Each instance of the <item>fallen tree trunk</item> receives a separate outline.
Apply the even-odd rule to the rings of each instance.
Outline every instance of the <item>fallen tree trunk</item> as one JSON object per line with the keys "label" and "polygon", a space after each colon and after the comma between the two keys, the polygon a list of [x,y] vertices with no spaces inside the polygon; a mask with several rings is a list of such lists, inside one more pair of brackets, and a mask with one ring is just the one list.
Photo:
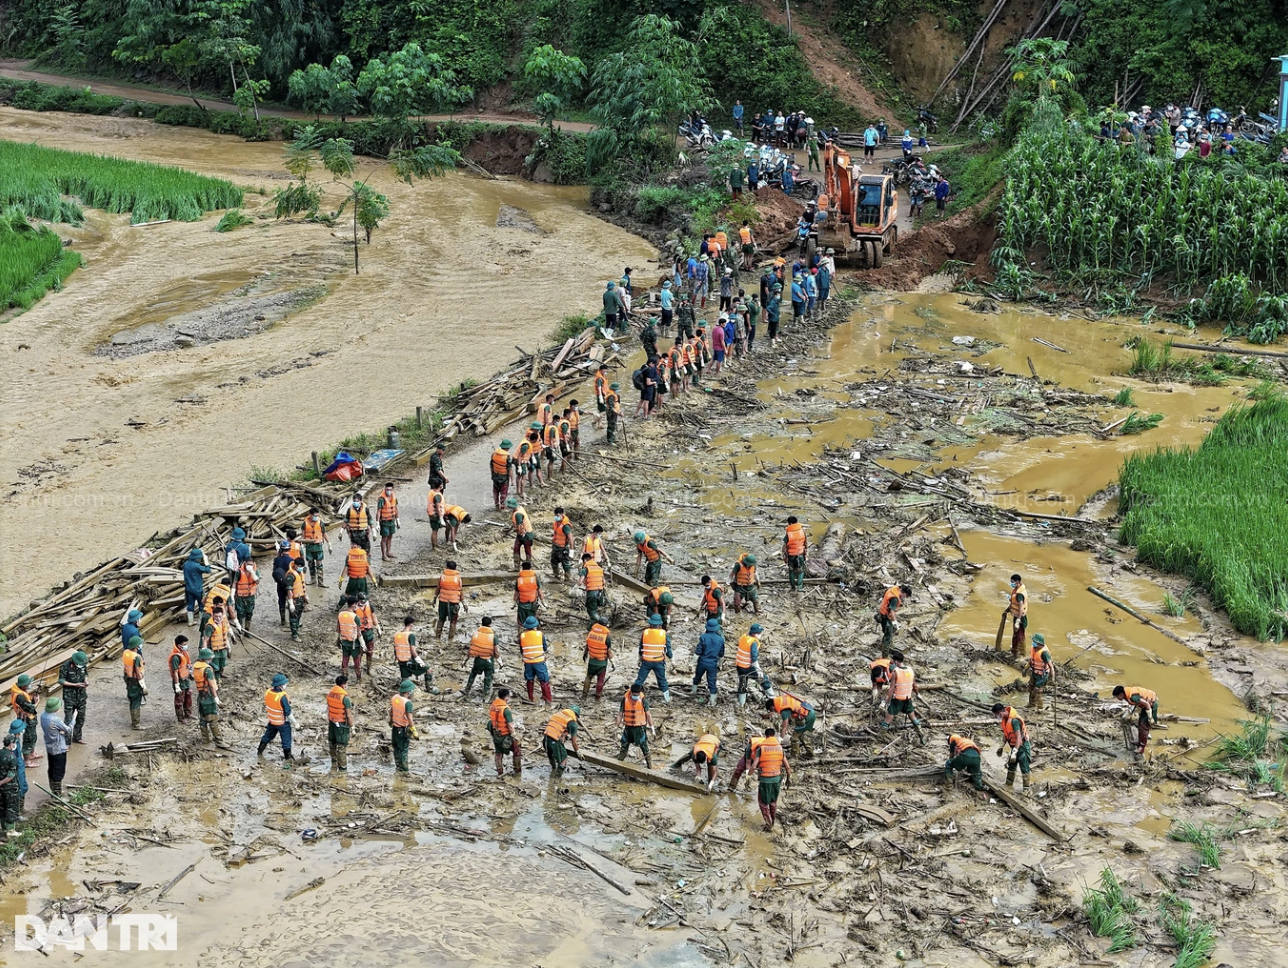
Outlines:
{"label": "fallen tree trunk", "polygon": [[1067,835],[1041,817],[1023,803],[1003,786],[986,777],[983,781],[986,788],[996,797],[1038,829],[1057,841],[1062,842],[1068,839]]}
{"label": "fallen tree trunk", "polygon": [[624,760],[620,760],[582,749],[579,753],[575,753],[583,762],[609,769],[633,778],[652,782],[664,787],[696,795],[705,795],[709,792],[705,786],[682,779],[661,771],[649,769]]}

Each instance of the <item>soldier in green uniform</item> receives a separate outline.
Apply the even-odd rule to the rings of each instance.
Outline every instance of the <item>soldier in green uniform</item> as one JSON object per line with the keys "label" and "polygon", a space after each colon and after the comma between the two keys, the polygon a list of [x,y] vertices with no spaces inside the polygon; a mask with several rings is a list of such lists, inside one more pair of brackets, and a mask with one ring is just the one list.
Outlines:
{"label": "soldier in green uniform", "polygon": [[30,766],[43,757],[35,754],[36,731],[38,712],[35,703],[38,687],[32,687],[32,680],[30,675],[23,673],[16,680],[16,688],[12,702],[16,718],[20,719],[27,725],[21,740],[21,751],[26,765]]}
{"label": "soldier in green uniform", "polygon": [[17,835],[16,826],[20,811],[20,802],[18,766],[19,754],[16,747],[17,735],[10,733],[3,737],[3,747],[0,751],[0,832],[11,837]]}
{"label": "soldier in green uniform", "polygon": [[349,744],[352,725],[352,702],[345,687],[349,679],[343,673],[335,678],[334,685],[326,696],[328,713],[328,739],[331,762],[341,772],[347,771],[347,748]]}
{"label": "soldier in green uniform", "polygon": [[218,685],[214,669],[211,664],[213,653],[210,648],[201,648],[198,654],[198,660],[193,666],[192,672],[194,685],[197,691],[199,726],[203,741],[223,744],[218,721],[219,702],[218,697]]}
{"label": "soldier in green uniform", "polygon": [[73,743],[85,745],[82,736],[86,713],[88,684],[87,665],[87,654],[78,650],[60,666],[59,679],[62,689],[63,702],[69,719],[74,713],[75,720]]}
{"label": "soldier in green uniform", "polygon": [[391,738],[397,772],[404,773],[409,772],[409,749],[411,739],[417,736],[413,715],[413,706],[410,698],[415,689],[415,685],[410,679],[406,679],[400,684],[398,694],[391,699],[390,723],[391,727]]}

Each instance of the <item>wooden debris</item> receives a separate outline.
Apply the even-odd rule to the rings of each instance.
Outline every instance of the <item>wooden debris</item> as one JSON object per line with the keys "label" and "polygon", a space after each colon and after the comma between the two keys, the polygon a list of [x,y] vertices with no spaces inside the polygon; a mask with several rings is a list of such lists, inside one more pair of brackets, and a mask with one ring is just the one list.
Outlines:
{"label": "wooden debris", "polygon": [[684,780],[662,771],[649,769],[624,760],[620,760],[583,749],[578,753],[573,754],[586,763],[610,769],[636,779],[646,780],[667,788],[702,796],[708,795],[708,791],[705,785]]}

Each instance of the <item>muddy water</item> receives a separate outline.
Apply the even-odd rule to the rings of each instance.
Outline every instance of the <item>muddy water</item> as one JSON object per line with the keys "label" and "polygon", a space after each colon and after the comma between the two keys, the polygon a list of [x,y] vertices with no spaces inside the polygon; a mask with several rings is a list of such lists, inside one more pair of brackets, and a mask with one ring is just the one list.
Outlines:
{"label": "muddy water", "polygon": [[[309,453],[356,432],[374,430],[410,412],[460,379],[486,377],[515,356],[514,344],[535,349],[555,322],[572,312],[597,312],[604,279],[617,277],[625,263],[641,267],[654,252],[645,242],[588,214],[584,191],[456,175],[409,187],[377,171],[372,184],[389,197],[392,215],[362,250],[363,273],[353,276],[350,250],[324,226],[261,221],[231,234],[213,233],[214,219],[130,228],[127,217],[91,212],[84,228],[66,228],[88,265],[29,312],[0,325],[0,456],[5,466],[0,531],[12,553],[0,560],[0,614],[8,614],[52,584],[184,521],[192,511],[226,501],[225,485],[239,482],[251,467],[289,468],[307,461]],[[0,110],[0,137],[170,164],[229,179],[250,189],[244,209],[256,216],[270,213],[270,193],[285,184],[281,144],[258,144],[134,120]],[[235,291],[268,273],[277,287],[324,287],[327,295],[252,337],[118,360],[93,355],[113,335],[237,298]],[[526,212],[543,234],[495,225],[503,205]]]}

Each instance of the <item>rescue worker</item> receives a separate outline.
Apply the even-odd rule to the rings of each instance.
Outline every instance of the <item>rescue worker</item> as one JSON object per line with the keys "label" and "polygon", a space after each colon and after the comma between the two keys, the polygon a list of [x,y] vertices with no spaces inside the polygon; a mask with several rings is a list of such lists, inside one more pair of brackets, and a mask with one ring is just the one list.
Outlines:
{"label": "rescue worker", "polygon": [[507,438],[502,440],[490,459],[490,472],[493,491],[494,509],[500,510],[507,498],[513,474],[514,460],[510,452],[514,444]]}
{"label": "rescue worker", "polygon": [[445,453],[445,448],[441,442],[435,446],[429,461],[428,484],[433,489],[445,492],[446,486],[450,483],[450,479],[446,476],[443,461]]}
{"label": "rescue worker", "polygon": [[508,688],[502,687],[497,690],[497,697],[491,704],[488,712],[489,720],[488,727],[494,743],[495,763],[498,778],[504,776],[503,759],[506,753],[512,753],[514,775],[520,775],[522,770],[522,745],[515,733],[514,720],[508,701],[511,694]]}
{"label": "rescue worker", "polygon": [[368,552],[356,544],[350,547],[342,571],[340,582],[343,587],[343,597],[356,596],[369,593],[369,580],[372,576]]}
{"label": "rescue worker", "polygon": [[660,616],[655,615],[649,621],[649,626],[641,634],[639,653],[640,663],[635,684],[642,688],[651,672],[655,675],[657,685],[665,702],[670,703],[669,687],[666,676],[666,661],[673,656],[668,632],[662,628]]}
{"label": "rescue worker", "polygon": [[641,563],[644,563],[644,570],[643,581],[651,587],[659,585],[661,581],[661,568],[663,560],[674,565],[674,562],[644,530],[638,530],[633,533],[633,538],[637,551],[635,567],[636,574],[640,569]]}
{"label": "rescue worker", "polygon": [[1028,623],[1027,614],[1028,603],[1026,587],[1020,574],[1013,574],[1010,578],[1011,592],[1009,602],[1002,615],[1011,617],[1013,630],[1011,644],[1012,658],[1020,658],[1024,655],[1026,632]]}
{"label": "rescue worker", "polygon": [[75,744],[84,745],[83,730],[87,707],[88,683],[87,665],[88,657],[86,653],[78,650],[60,666],[59,681],[62,688],[62,697],[69,720],[75,719],[74,735],[71,741]]}
{"label": "rescue worker", "polygon": [[341,674],[346,674],[352,658],[357,679],[361,681],[361,667],[362,647],[360,641],[359,620],[355,610],[356,598],[351,596],[345,598],[341,609],[337,616],[337,646],[342,650]]}
{"label": "rescue worker", "polygon": [[328,742],[331,762],[333,767],[341,772],[347,772],[347,749],[350,740],[352,725],[352,701],[348,695],[346,688],[348,677],[342,674],[335,678],[333,687],[329,690],[326,696],[328,723]]}
{"label": "rescue worker", "polygon": [[674,600],[669,588],[665,586],[658,586],[649,590],[643,597],[643,602],[646,618],[650,618],[654,615],[661,616],[663,629],[669,629],[669,620]]}
{"label": "rescue worker", "polygon": [[704,766],[706,770],[706,783],[708,790],[714,790],[718,776],[718,757],[721,747],[720,739],[713,734],[707,733],[701,735],[694,745],[690,755],[695,767],[695,778],[701,783]]}
{"label": "rescue worker", "polygon": [[580,427],[581,413],[578,399],[569,400],[569,406],[565,412],[569,423],[569,436],[573,461],[578,458],[580,450]]}
{"label": "rescue worker", "polygon": [[529,476],[536,485],[541,485],[545,483],[542,473],[542,435],[543,429],[540,421],[533,421],[530,425],[526,437],[528,445],[527,450],[527,463]]}
{"label": "rescue worker", "polygon": [[218,684],[211,661],[214,653],[208,648],[201,648],[198,654],[198,661],[193,664],[192,670],[194,687],[197,693],[199,725],[203,741],[223,744],[218,721]]}
{"label": "rescue worker", "polygon": [[725,640],[722,634],[719,621],[715,619],[708,619],[704,631],[699,637],[695,651],[696,665],[690,695],[696,697],[698,686],[705,675],[708,694],[707,706],[716,707],[718,686],[717,681],[719,660],[725,656]]}
{"label": "rescue worker", "polygon": [[144,676],[145,665],[142,651],[143,639],[137,635],[132,637],[122,653],[123,676],[129,706],[132,729],[141,730],[145,728],[141,722],[141,707],[146,691]]}
{"label": "rescue worker", "polygon": [[177,635],[168,660],[168,666],[174,694],[174,704],[177,721],[181,723],[191,720],[193,716],[191,669],[192,663],[187,648],[188,638],[184,635]]}
{"label": "rescue worker", "polygon": [[953,733],[947,740],[949,757],[944,766],[944,779],[952,779],[955,771],[968,774],[976,790],[984,790],[984,785],[981,770],[980,748],[970,739]]}
{"label": "rescue worker", "polygon": [[606,439],[609,445],[615,445],[617,431],[622,412],[620,397],[620,385],[614,381],[605,396],[605,406],[607,421]]}
{"label": "rescue worker", "polygon": [[254,615],[259,581],[258,573],[253,560],[248,559],[241,564],[234,586],[234,613],[238,623],[242,628],[249,629]]}
{"label": "rescue worker", "polygon": [[594,377],[594,390],[597,412],[593,423],[594,429],[600,429],[604,424],[604,416],[607,410],[606,403],[608,388],[608,378],[602,364],[597,367]]}
{"label": "rescue worker", "polygon": [[1124,721],[1137,720],[1137,738],[1132,751],[1139,755],[1144,755],[1151,731],[1151,725],[1158,725],[1158,697],[1153,691],[1137,686],[1126,687],[1119,685],[1114,687],[1112,694],[1115,698],[1123,700],[1127,705],[1127,710],[1123,717]]}
{"label": "rescue worker", "polygon": [[427,495],[427,504],[426,508],[428,519],[431,529],[431,550],[436,550],[438,546],[438,531],[444,527],[443,515],[446,504],[444,496],[442,491],[431,487]]}
{"label": "rescue worker", "polygon": [[570,742],[574,751],[579,754],[577,735],[580,712],[580,705],[574,705],[553,714],[544,731],[542,742],[554,775],[562,774],[568,756],[565,741]]}
{"label": "rescue worker", "polygon": [[1055,680],[1056,668],[1049,651],[1045,645],[1044,634],[1038,633],[1033,636],[1030,650],[1029,663],[1030,685],[1028,707],[1036,709],[1043,709],[1043,688]]}
{"label": "rescue worker", "polygon": [[718,623],[722,623],[724,612],[723,588],[709,575],[702,575],[701,579],[702,597],[698,610],[698,618],[707,620],[715,619]]}
{"label": "rescue worker", "polygon": [[888,658],[893,645],[895,634],[899,628],[898,613],[904,603],[912,594],[912,588],[905,584],[888,588],[882,598],[876,617],[882,632],[882,658]]}
{"label": "rescue worker", "polygon": [[762,672],[760,664],[760,637],[766,632],[759,623],[753,623],[747,634],[740,637],[735,662],[735,668],[738,679],[737,692],[740,707],[747,703],[748,681],[755,676],[764,698],[768,699],[773,697],[773,687],[769,677]]}
{"label": "rescue worker", "polygon": [[787,567],[789,585],[789,589],[795,591],[803,590],[804,584],[806,560],[808,553],[808,536],[795,515],[788,517],[783,543],[783,557]]}
{"label": "rescue worker", "polygon": [[292,760],[292,731],[293,719],[291,707],[285,688],[289,681],[287,676],[279,673],[273,676],[270,688],[265,692],[264,701],[267,721],[265,731],[259,742],[257,755],[262,756],[270,742],[275,738],[280,736],[284,760]]}
{"label": "rescue worker", "polygon": [[569,407],[564,410],[557,421],[559,436],[559,450],[561,461],[565,466],[571,463],[575,457],[575,453],[572,441],[573,423],[573,410]]}
{"label": "rescue worker", "polygon": [[400,685],[397,694],[392,697],[390,714],[391,740],[395,761],[396,772],[409,773],[408,757],[411,739],[418,737],[415,726],[411,696],[415,690],[415,684],[409,679],[404,679]]}
{"label": "rescue worker", "polygon": [[[17,790],[18,800],[17,813],[20,820],[25,809],[25,798],[29,790],[26,774],[26,763],[21,755],[16,757],[18,766],[17,781]],[[15,719],[10,722],[7,733],[14,738],[15,753],[20,749],[27,727],[23,720]],[[46,701],[45,707],[46,712],[41,714],[40,720],[44,720],[51,710],[57,709],[60,700],[51,696]],[[47,745],[47,769],[55,771],[56,767]],[[62,764],[65,774],[65,751],[62,758]],[[59,773],[61,783],[63,773]],[[63,751],[67,748],[63,742]]]}
{"label": "rescue worker", "polygon": [[[525,435],[511,452],[511,457],[516,489],[516,499],[524,497],[526,482],[530,467],[530,461],[532,449],[532,445]],[[507,508],[509,499],[507,496],[506,503]]]}
{"label": "rescue worker", "polygon": [[19,836],[16,825],[20,815],[20,795],[19,763],[21,759],[20,751],[16,748],[18,737],[12,733],[6,733],[3,738],[3,747],[0,751],[0,831],[9,837]]}
{"label": "rescue worker", "polygon": [[456,560],[447,560],[438,581],[431,603],[437,603],[437,620],[435,626],[435,638],[440,640],[444,624],[449,625],[448,642],[455,640],[457,626],[462,607],[468,613],[468,606],[463,603],[463,584]]}
{"label": "rescue worker", "polygon": [[36,703],[38,688],[33,686],[31,676],[25,673],[19,675],[12,689],[11,706],[14,718],[23,722],[26,726],[21,741],[21,751],[25,766],[31,766],[43,757],[35,752],[36,726],[38,718]]}
{"label": "rescue worker", "polygon": [[345,524],[352,545],[357,547],[369,553],[371,534],[371,522],[368,510],[359,494],[354,493],[351,504],[345,513]]}
{"label": "rescue worker", "polygon": [[556,464],[561,462],[561,451],[558,421],[552,417],[551,421],[543,426],[541,433],[542,441],[542,454],[547,463],[546,470],[546,479],[552,482],[555,472]]}
{"label": "rescue worker", "polygon": [[[289,599],[288,606],[289,627],[292,641],[299,641],[299,631],[303,613],[308,603],[307,584],[299,560],[292,559],[286,575]],[[217,677],[221,676],[223,667],[216,651],[216,663]],[[365,578],[358,587],[365,588]],[[361,551],[361,549],[351,549],[351,553],[355,550]]]}
{"label": "rescue worker", "polygon": [[287,611],[290,601],[291,582],[288,578],[289,566],[294,557],[289,554],[289,542],[283,541],[278,544],[278,554],[273,560],[271,573],[277,589],[280,625],[285,628],[288,623]]}
{"label": "rescue worker", "polygon": [[384,632],[382,627],[371,603],[365,593],[360,593],[354,609],[358,619],[360,635],[365,648],[368,671],[374,667],[374,647],[377,634]]}
{"label": "rescue worker", "polygon": [[542,699],[546,704],[553,703],[553,698],[546,658],[547,650],[538,620],[534,615],[525,619],[520,637],[520,648],[524,666],[524,677],[529,701],[535,701],[534,696],[535,681],[540,683]]}
{"label": "rescue worker", "polygon": [[459,534],[462,527],[472,521],[472,516],[458,505],[446,504],[443,508],[443,515],[442,519],[445,530],[445,541],[452,551],[457,551]]}
{"label": "rescue worker", "polygon": [[750,763],[756,770],[759,781],[757,799],[766,831],[771,831],[776,820],[777,804],[783,781],[790,787],[791,770],[784,751],[773,726],[765,728],[763,740],[752,748]]}
{"label": "rescue worker", "polygon": [[889,685],[891,680],[891,668],[892,660],[888,657],[884,656],[874,660],[870,663],[871,699],[873,709],[881,708],[880,697],[881,691]]}
{"label": "rescue worker", "polygon": [[648,730],[654,728],[648,701],[644,695],[643,686],[638,682],[631,685],[624,694],[615,720],[616,724],[624,726],[620,741],[619,760],[626,760],[631,744],[639,747],[644,758],[646,767],[652,769],[648,740]]}
{"label": "rescue worker", "polygon": [[602,525],[596,523],[583,540],[582,553],[589,554],[599,564],[607,570],[611,571],[612,566],[608,551],[603,539],[604,529]]}
{"label": "rescue worker", "polygon": [[571,551],[573,540],[571,522],[565,513],[564,508],[560,506],[554,509],[551,555],[550,560],[553,578],[557,581],[562,568],[564,580],[571,583]]}
{"label": "rescue worker", "polygon": [[44,713],[40,716],[40,724],[45,745],[47,760],[47,774],[50,792],[57,796],[62,796],[62,786],[66,771],[68,751],[68,741],[73,737],[75,725],[73,713],[67,722],[57,713],[61,703],[59,698],[50,696],[46,701]]}
{"label": "rescue worker", "polygon": [[516,498],[508,498],[505,505],[511,512],[510,520],[515,536],[512,552],[514,564],[517,568],[521,560],[528,561],[532,560],[533,534],[533,528],[532,523],[525,509],[519,505]]}
{"label": "rescue worker", "polygon": [[813,753],[812,746],[805,740],[805,734],[813,731],[816,719],[816,711],[811,703],[786,692],[782,692],[772,698],[765,701],[765,710],[779,717],[781,724],[781,734],[785,736],[788,723],[792,726],[791,746],[794,750],[798,742],[803,743],[803,751],[808,754]]}
{"label": "rescue worker", "polygon": [[759,581],[756,570],[757,560],[755,555],[748,553],[742,553],[729,573],[733,591],[733,605],[735,613],[740,612],[745,602],[750,602],[753,613],[758,615],[758,595]]}
{"label": "rescue worker", "polygon": [[322,546],[326,544],[326,552],[332,552],[332,548],[327,530],[318,508],[313,507],[302,523],[302,538],[310,581],[321,587],[324,583],[324,572],[325,554]]}
{"label": "rescue worker", "polygon": [[392,540],[400,526],[398,503],[394,484],[387,481],[377,502],[376,516],[379,528],[382,560],[397,560],[392,551]]}
{"label": "rescue worker", "polygon": [[[121,624],[121,641],[122,647],[128,646],[130,638],[141,635],[139,624],[143,618],[143,613],[137,609],[131,609],[125,615]],[[226,601],[227,595],[227,586],[221,586],[225,589],[222,596]],[[212,596],[208,594],[203,603],[209,601]]]}
{"label": "rescue worker", "polygon": [[483,675],[482,696],[485,699],[490,696],[496,661],[500,656],[490,615],[481,619],[481,624],[471,638],[469,656],[473,661],[461,698],[468,697],[477,676]]}
{"label": "rescue worker", "polygon": [[528,619],[535,618],[539,607],[544,604],[544,598],[539,578],[531,560],[525,560],[516,579],[514,598],[517,608],[517,623],[520,628],[524,628]]}
{"label": "rescue worker", "polygon": [[997,703],[992,706],[992,712],[998,717],[1004,741],[996,750],[999,757],[1009,748],[1006,782],[1008,786],[1014,786],[1017,765],[1023,778],[1022,789],[1027,792],[1031,784],[1030,777],[1031,771],[1032,749],[1029,735],[1024,720],[1013,707]]}
{"label": "rescue worker", "polygon": [[412,629],[414,622],[413,615],[404,616],[402,631],[395,633],[393,638],[394,656],[399,668],[399,678],[413,680],[423,676],[427,692],[432,690],[432,675],[423,659],[419,656],[417,638]]}
{"label": "rescue worker", "polygon": [[920,728],[921,722],[916,715],[914,697],[918,693],[914,671],[906,663],[902,652],[896,650],[891,654],[892,666],[890,673],[890,682],[887,692],[886,712],[882,725],[883,729],[890,728],[896,715],[907,715],[915,728]]}
{"label": "rescue worker", "polygon": [[579,573],[581,586],[585,593],[585,607],[592,625],[600,622],[599,609],[607,604],[605,575],[603,570],[589,554],[583,554]]}
{"label": "rescue worker", "polygon": [[612,656],[612,646],[610,630],[604,625],[596,622],[588,632],[582,656],[588,663],[581,696],[583,701],[588,697],[592,679],[596,681],[595,698],[600,700],[604,689],[607,672]]}
{"label": "rescue worker", "polygon": [[204,576],[212,571],[202,549],[193,547],[183,565],[186,619],[189,627],[195,625],[204,593]]}

